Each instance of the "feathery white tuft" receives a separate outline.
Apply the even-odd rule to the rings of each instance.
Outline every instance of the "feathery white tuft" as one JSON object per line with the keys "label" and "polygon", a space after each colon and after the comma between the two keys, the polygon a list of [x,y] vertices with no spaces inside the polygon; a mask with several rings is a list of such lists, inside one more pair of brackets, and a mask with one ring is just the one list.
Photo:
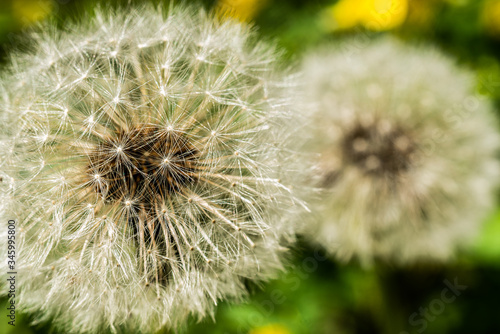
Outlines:
{"label": "feathery white tuft", "polygon": [[318,213],[317,224],[309,229],[310,236],[339,258],[345,260],[356,257],[366,264],[377,258],[383,258],[401,263],[419,260],[444,260],[453,255],[457,247],[470,240],[480,228],[481,219],[493,202],[492,190],[497,183],[498,165],[494,157],[499,143],[489,103],[482,97],[474,93],[474,82],[472,76],[455,67],[452,62],[433,50],[406,46],[391,40],[375,42],[356,52],[343,47],[326,49],[309,55],[304,62],[305,84],[316,110],[312,116],[315,127],[314,139],[311,149],[322,154],[318,162],[319,186],[323,189],[321,198],[312,205]]}
{"label": "feathery white tuft", "polygon": [[38,311],[40,322],[49,319],[66,332],[96,332],[103,329],[146,332],[182,324],[188,315],[205,316],[221,298],[240,297],[244,292],[243,279],[264,280],[271,278],[282,268],[281,256],[287,243],[292,240],[295,226],[286,218],[304,208],[292,192],[292,187],[299,179],[290,166],[296,158],[292,151],[294,79],[281,73],[275,48],[256,40],[256,35],[246,26],[231,22],[219,23],[210,15],[192,8],[175,7],[167,13],[146,6],[135,10],[98,10],[91,22],[74,24],[61,33],[49,24],[33,35],[33,48],[27,53],[13,55],[10,72],[3,77],[1,137],[2,221],[15,218],[18,222],[19,272],[18,305],[27,311]]}

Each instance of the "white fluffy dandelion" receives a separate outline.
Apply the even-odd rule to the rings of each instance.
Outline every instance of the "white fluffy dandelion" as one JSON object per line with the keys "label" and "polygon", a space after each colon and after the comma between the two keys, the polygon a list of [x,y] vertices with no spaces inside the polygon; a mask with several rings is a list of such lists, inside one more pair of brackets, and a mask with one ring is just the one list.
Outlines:
{"label": "white fluffy dandelion", "polygon": [[369,262],[375,258],[383,258],[401,262],[417,260],[443,260],[451,256],[456,248],[471,238],[479,228],[481,218],[493,201],[492,188],[497,183],[498,169],[494,156],[498,141],[490,111],[490,105],[474,93],[472,76],[456,68],[452,62],[433,50],[406,47],[394,41],[385,40],[368,45],[357,52],[348,52],[349,48],[328,49],[309,56],[304,63],[305,83],[309,88],[309,95],[318,108],[314,115],[315,128],[313,149],[321,155],[318,162],[322,195],[314,207],[319,216],[316,228],[309,231],[311,236],[340,259],[360,258],[364,262]]}
{"label": "white fluffy dandelion", "polygon": [[51,319],[66,332],[94,332],[104,329],[148,332],[182,323],[189,314],[204,316],[220,298],[238,297],[244,292],[243,279],[266,280],[282,268],[280,256],[293,234],[294,225],[285,218],[303,206],[292,195],[291,184],[298,179],[288,168],[294,157],[290,150],[293,79],[279,74],[276,53],[272,46],[258,42],[248,27],[229,22],[219,23],[206,14],[193,9],[173,8],[167,14],[146,6],[139,9],[114,12],[102,9],[91,22],[76,24],[59,33],[48,24],[32,38],[33,47],[28,53],[14,55],[9,73],[3,77],[1,137],[2,219],[16,218],[18,226],[19,305],[28,311],[39,311],[39,320]]}

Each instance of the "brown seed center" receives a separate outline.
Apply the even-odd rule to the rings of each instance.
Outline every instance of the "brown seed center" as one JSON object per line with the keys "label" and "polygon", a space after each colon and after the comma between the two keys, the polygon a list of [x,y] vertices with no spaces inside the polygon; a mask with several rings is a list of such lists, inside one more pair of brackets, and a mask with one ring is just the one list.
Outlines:
{"label": "brown seed center", "polygon": [[381,122],[368,125],[357,124],[344,138],[342,145],[344,159],[348,162],[355,165],[370,174],[397,174],[406,171],[410,167],[412,154],[416,151],[416,146],[413,140],[403,128],[398,126],[393,126],[387,123]]}
{"label": "brown seed center", "polygon": [[118,131],[101,142],[89,155],[88,174],[96,191],[108,201],[122,201],[127,204],[133,202],[147,207],[153,202],[152,197],[162,197],[177,192],[181,192],[184,187],[196,181],[197,162],[198,152],[184,134],[171,131],[167,132],[159,127],[153,126],[140,126],[127,131]]}

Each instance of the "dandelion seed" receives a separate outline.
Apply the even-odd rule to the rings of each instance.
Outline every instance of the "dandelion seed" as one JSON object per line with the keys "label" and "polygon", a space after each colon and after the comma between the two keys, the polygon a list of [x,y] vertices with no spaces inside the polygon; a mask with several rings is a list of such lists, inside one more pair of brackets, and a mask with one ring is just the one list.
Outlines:
{"label": "dandelion seed", "polygon": [[[498,166],[494,157],[499,142],[490,113],[491,105],[474,95],[472,78],[435,51],[405,47],[393,41],[384,41],[367,45],[363,52],[348,56],[340,50],[327,50],[308,56],[303,65],[311,98],[318,106],[313,116],[315,127],[311,149],[322,154],[318,162],[320,174],[318,186],[323,190],[322,199],[314,202],[320,218],[306,233],[339,258],[347,260],[355,256],[366,264],[380,257],[402,263],[425,260],[446,260],[478,231],[480,219],[493,202],[492,191],[496,183]],[[478,105],[472,113],[464,103],[472,98]]]}
{"label": "dandelion seed", "polygon": [[[284,243],[292,241],[296,225],[286,219],[303,210],[303,205],[288,188],[274,181],[281,177],[289,186],[301,179],[287,163],[297,160],[291,149],[295,126],[289,116],[296,109],[292,97],[296,95],[293,76],[286,76],[280,69],[273,46],[256,42],[249,27],[233,22],[219,22],[193,8],[172,7],[167,14],[145,6],[134,10],[98,10],[92,23],[83,21],[56,35],[48,25],[34,37],[34,48],[29,54],[15,54],[12,79],[2,77],[0,148],[14,147],[14,151],[1,150],[0,169],[2,175],[17,180],[10,186],[2,183],[1,215],[16,215],[19,226],[25,228],[19,262],[19,303],[28,311],[38,312],[40,321],[50,319],[65,332],[98,332],[120,328],[128,332],[150,332],[182,324],[189,315],[202,317],[213,312],[215,302],[220,299],[240,297],[245,291],[242,279],[266,280],[275,276],[282,267],[280,259]],[[46,110],[65,105],[63,124],[60,115]],[[54,186],[54,180],[64,182],[64,186]],[[46,139],[33,142],[41,133]]]}

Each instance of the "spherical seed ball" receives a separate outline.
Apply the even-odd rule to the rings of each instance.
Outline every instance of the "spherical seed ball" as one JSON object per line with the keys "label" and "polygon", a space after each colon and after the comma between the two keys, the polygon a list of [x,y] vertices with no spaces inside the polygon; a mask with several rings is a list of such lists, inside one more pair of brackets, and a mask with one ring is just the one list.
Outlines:
{"label": "spherical seed ball", "polygon": [[309,88],[309,96],[316,109],[312,117],[316,126],[311,150],[322,154],[318,161],[318,186],[323,189],[321,198],[312,202],[318,217],[316,225],[308,229],[309,235],[337,257],[344,260],[356,257],[366,264],[378,257],[399,263],[432,260],[445,260],[454,254],[455,249],[471,239],[479,229],[481,219],[493,202],[492,190],[497,182],[498,164],[494,157],[499,143],[489,105],[482,96],[475,94],[472,76],[458,68],[448,59],[434,50],[405,46],[393,40],[383,40],[366,45],[361,49],[350,48],[348,43],[338,48],[329,48],[309,55],[304,61],[305,83]]}
{"label": "spherical seed ball", "polygon": [[13,54],[10,70],[1,80],[6,87],[1,106],[1,186],[8,203],[2,203],[2,217],[13,215],[24,230],[19,236],[19,278],[18,305],[28,311],[38,311],[37,320],[50,319],[65,332],[95,332],[105,330],[132,332],[149,332],[183,323],[188,315],[205,316],[219,299],[240,297],[245,291],[242,279],[263,280],[271,278],[282,268],[281,257],[296,228],[287,218],[303,208],[291,190],[300,178],[291,167],[296,157],[292,152],[295,125],[292,121],[295,91],[293,77],[281,73],[276,51],[271,45],[260,42],[247,26],[231,22],[220,23],[194,8],[173,7],[165,13],[147,6],[131,10],[98,10],[96,16],[58,31],[48,24],[34,34],[29,52]]}

